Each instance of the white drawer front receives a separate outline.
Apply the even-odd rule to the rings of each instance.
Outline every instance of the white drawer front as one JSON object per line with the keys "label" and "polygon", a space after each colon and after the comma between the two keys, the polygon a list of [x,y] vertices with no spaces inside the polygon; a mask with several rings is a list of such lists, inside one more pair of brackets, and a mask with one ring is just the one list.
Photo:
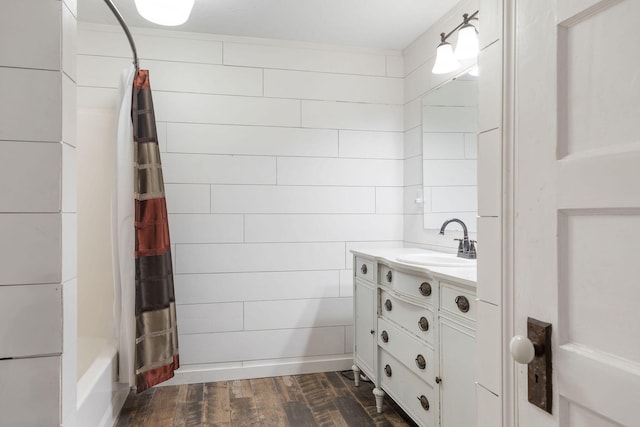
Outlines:
{"label": "white drawer front", "polygon": [[[382,369],[381,374],[380,384],[383,390],[388,394],[415,420],[420,424],[428,427],[435,426],[435,415],[438,409],[438,403],[436,399],[436,391],[405,367],[393,357],[384,351],[380,351],[380,365]],[[423,408],[420,398],[424,396],[428,404],[429,409]],[[386,372],[386,366],[390,368]]]}
{"label": "white drawer front", "polygon": [[373,261],[363,258],[359,257],[355,257],[355,262],[354,266],[355,272],[356,277],[366,280],[374,284],[374,265]]}
{"label": "white drawer front", "polygon": [[378,283],[386,286],[393,287],[396,272],[389,267],[385,265],[379,264],[379,268]]}
{"label": "white drawer front", "polygon": [[0,346],[0,358],[19,357],[50,354],[60,354],[62,350],[62,298],[61,285],[54,285],[34,285],[0,286],[0,334],[2,344]]}
{"label": "white drawer front", "polygon": [[417,276],[389,269],[384,266],[380,266],[380,276],[378,282],[382,285],[389,287],[406,296],[415,299],[422,304],[432,305],[437,289],[437,281],[430,278]]}
{"label": "white drawer front", "polygon": [[0,425],[7,426],[36,427],[60,427],[60,421],[59,407],[60,401],[60,356],[20,359],[0,360]]}
{"label": "white drawer front", "polygon": [[440,290],[441,294],[441,311],[457,315],[475,322],[476,316],[476,298],[474,293],[443,283]]}
{"label": "white drawer front", "polygon": [[428,277],[415,276],[399,272],[396,275],[395,289],[399,292],[418,299],[427,304],[433,304],[433,300],[437,289],[437,282]]}
{"label": "white drawer front", "polygon": [[380,317],[378,320],[378,345],[405,365],[408,369],[428,383],[433,384],[435,380],[435,354],[433,348],[418,340],[413,337],[399,327]]}
{"label": "white drawer front", "polygon": [[[388,292],[382,290],[381,297],[381,312],[382,316],[391,320],[407,330],[418,338],[423,340],[433,345],[434,318],[433,313],[430,309],[411,303],[395,297]],[[387,310],[385,304],[388,299],[391,303],[391,310]]]}

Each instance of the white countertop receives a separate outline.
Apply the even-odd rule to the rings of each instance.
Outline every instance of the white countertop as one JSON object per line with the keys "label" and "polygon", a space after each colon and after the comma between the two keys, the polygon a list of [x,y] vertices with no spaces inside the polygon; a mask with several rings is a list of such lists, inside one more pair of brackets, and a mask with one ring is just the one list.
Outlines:
{"label": "white countertop", "polygon": [[442,252],[433,251],[417,248],[373,248],[371,249],[355,249],[350,251],[355,255],[375,259],[392,267],[406,269],[430,274],[441,279],[454,281],[475,288],[477,280],[477,265],[473,267],[457,267],[429,266],[414,264],[398,261],[397,258],[403,255],[425,253],[442,254]]}

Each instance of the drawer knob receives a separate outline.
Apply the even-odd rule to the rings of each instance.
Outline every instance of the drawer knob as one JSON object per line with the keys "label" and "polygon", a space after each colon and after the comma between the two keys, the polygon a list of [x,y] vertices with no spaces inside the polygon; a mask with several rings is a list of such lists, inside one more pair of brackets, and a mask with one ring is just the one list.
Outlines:
{"label": "drawer knob", "polygon": [[373,335],[375,334],[375,330],[371,329],[373,330],[370,330],[370,334]]}
{"label": "drawer knob", "polygon": [[424,317],[421,317],[418,323],[419,327],[420,330],[424,331],[428,331],[429,327],[429,323],[427,318],[423,316]]}
{"label": "drawer knob", "polygon": [[466,313],[469,311],[470,307],[469,300],[464,296],[458,296],[455,298],[455,302],[458,308],[461,312]]}
{"label": "drawer knob", "polygon": [[439,377],[435,377],[435,382],[438,384],[442,383],[442,379]]}
{"label": "drawer knob", "polygon": [[391,282],[392,280],[392,272],[390,271],[388,271],[386,275],[386,278],[388,282]]}
{"label": "drawer knob", "polygon": [[381,338],[384,343],[386,343],[390,340],[389,339],[387,331],[383,331],[381,334]]}
{"label": "drawer knob", "polygon": [[366,264],[362,264],[361,269],[362,274],[367,274],[368,269],[367,268]]}
{"label": "drawer knob", "polygon": [[385,307],[387,311],[391,311],[392,309],[392,303],[388,298],[385,302]]}
{"label": "drawer knob", "polygon": [[432,288],[429,282],[422,282],[419,288],[419,292],[424,296],[430,296],[432,292]]}
{"label": "drawer knob", "polygon": [[418,355],[415,360],[416,364],[419,369],[425,369],[426,367],[426,361],[423,355],[419,354]]}
{"label": "drawer knob", "polygon": [[417,399],[419,400],[422,407],[425,411],[428,411],[430,407],[429,402],[426,396],[422,395]]}
{"label": "drawer knob", "polygon": [[392,371],[391,367],[387,364],[384,369],[385,373],[387,377],[391,377],[392,375]]}

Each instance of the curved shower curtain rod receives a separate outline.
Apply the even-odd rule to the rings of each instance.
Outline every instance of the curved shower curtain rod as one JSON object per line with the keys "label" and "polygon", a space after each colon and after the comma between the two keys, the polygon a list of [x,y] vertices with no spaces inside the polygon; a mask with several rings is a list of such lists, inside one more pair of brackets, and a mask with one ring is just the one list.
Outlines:
{"label": "curved shower curtain rod", "polygon": [[131,33],[121,14],[117,8],[111,0],[104,0],[109,8],[113,13],[117,19],[125,33],[128,39],[133,55],[133,63],[137,71],[139,68],[139,64],[136,46]]}

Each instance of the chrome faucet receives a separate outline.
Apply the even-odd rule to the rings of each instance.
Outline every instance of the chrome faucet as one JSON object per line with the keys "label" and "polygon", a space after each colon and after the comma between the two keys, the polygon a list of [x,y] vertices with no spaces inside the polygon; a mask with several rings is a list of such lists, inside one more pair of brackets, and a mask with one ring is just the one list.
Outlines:
{"label": "chrome faucet", "polygon": [[461,225],[463,229],[463,239],[453,239],[459,242],[457,256],[463,258],[472,259],[476,259],[477,254],[475,245],[476,241],[472,240],[469,240],[468,231],[465,223],[461,220],[456,218],[452,218],[444,222],[440,230],[439,234],[444,235],[445,228],[451,223],[453,222],[457,223]]}

